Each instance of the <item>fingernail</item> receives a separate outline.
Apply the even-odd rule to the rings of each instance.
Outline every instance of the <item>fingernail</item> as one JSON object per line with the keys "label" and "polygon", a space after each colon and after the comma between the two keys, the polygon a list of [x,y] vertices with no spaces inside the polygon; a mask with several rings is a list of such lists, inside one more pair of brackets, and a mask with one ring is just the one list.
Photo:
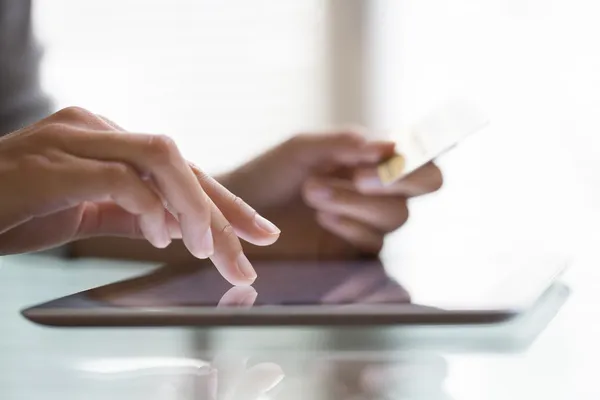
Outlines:
{"label": "fingernail", "polygon": [[160,236],[161,248],[165,248],[170,245],[172,241],[168,229],[165,224],[163,229],[160,230]]}
{"label": "fingernail", "polygon": [[237,259],[237,262],[238,268],[243,275],[247,278],[251,280],[252,280],[256,279],[257,275],[253,267],[250,262],[247,258],[244,253],[240,253],[240,254]]}
{"label": "fingernail", "polygon": [[310,186],[309,191],[309,196],[314,200],[324,200],[328,199],[332,197],[332,189],[324,185],[315,183]]}
{"label": "fingernail", "polygon": [[208,228],[201,240],[200,244],[201,250],[205,256],[207,258],[214,254],[214,245],[212,233],[211,228]]}
{"label": "fingernail", "polygon": [[255,224],[261,229],[272,235],[280,234],[281,232],[279,228],[274,224],[270,221],[258,214],[255,214]]}
{"label": "fingernail", "polygon": [[382,187],[382,183],[379,177],[377,176],[362,176],[357,178],[356,183],[357,186],[362,189],[373,189],[380,188]]}

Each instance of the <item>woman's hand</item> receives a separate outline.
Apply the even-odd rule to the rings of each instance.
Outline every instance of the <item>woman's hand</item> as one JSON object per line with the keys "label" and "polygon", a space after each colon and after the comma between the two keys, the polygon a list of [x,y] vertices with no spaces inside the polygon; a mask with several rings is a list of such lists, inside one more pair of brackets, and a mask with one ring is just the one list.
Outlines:
{"label": "woman's hand", "polygon": [[225,278],[235,284],[250,284],[257,276],[244,254],[238,237],[256,245],[269,245],[276,241],[280,232],[277,227],[262,217],[243,201],[183,158],[175,143],[166,136],[125,133],[113,123],[81,108],[71,106],[37,123],[0,139],[0,254],[34,251],[57,246],[78,239],[95,236],[143,237],[158,248],[167,247],[173,238],[182,238],[188,250],[198,258],[210,258]]}
{"label": "woman's hand", "polygon": [[346,131],[300,134],[272,149],[223,177],[220,181],[278,224],[285,232],[280,241],[269,249],[252,248],[251,251],[259,257],[307,258],[311,259],[330,258],[351,258],[366,254],[377,255],[381,249],[386,235],[400,228],[408,219],[408,202],[411,198],[437,191],[442,186],[442,173],[433,163],[426,164],[405,178],[386,186],[381,183],[376,170],[378,163],[394,154],[394,142],[371,142],[359,131]]}

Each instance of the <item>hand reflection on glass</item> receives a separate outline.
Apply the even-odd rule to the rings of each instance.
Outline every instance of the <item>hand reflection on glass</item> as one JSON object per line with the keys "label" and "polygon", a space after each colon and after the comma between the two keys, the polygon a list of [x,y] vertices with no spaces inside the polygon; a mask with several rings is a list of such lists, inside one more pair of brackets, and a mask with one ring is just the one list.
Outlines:
{"label": "hand reflection on glass", "polygon": [[[212,371],[207,382],[208,387],[206,392],[211,400],[257,400],[278,385],[284,379],[284,372],[278,364],[267,362],[261,363],[248,367],[248,359],[235,354],[220,354],[214,358],[211,364]],[[228,290],[222,297],[217,307],[252,307],[258,295],[255,289],[249,286],[236,286]]]}
{"label": "hand reflection on glass", "polygon": [[234,355],[220,355],[215,358],[211,364],[214,372],[208,382],[208,388],[207,392],[212,400],[256,400],[260,399],[274,388],[279,385],[284,378],[284,373],[282,369],[278,364],[267,362],[261,363],[248,367],[248,359]]}
{"label": "hand reflection on glass", "polygon": [[[160,400],[258,400],[278,385],[285,378],[282,368],[274,363],[266,362],[248,366],[248,358],[232,355],[219,355],[211,362],[185,357],[134,357],[93,360],[81,364],[79,369],[84,372],[91,373],[95,376],[109,377],[115,379],[132,379],[152,376],[152,382],[159,382],[159,388],[155,393]],[[257,297],[257,291],[252,286],[234,286],[224,293],[216,307],[252,307]],[[151,297],[143,298],[115,296],[112,301],[124,306],[134,306],[147,304]],[[138,285],[142,279],[145,283],[150,278],[147,276],[142,278],[136,278]],[[151,278],[155,279],[155,274]]]}
{"label": "hand reflection on glass", "polygon": [[[226,355],[222,354],[214,358],[211,364],[213,371],[208,382],[208,392],[213,400],[257,400],[280,383],[284,377],[283,371],[279,365],[272,363],[259,363],[248,368],[248,359],[234,355]],[[224,294],[219,302],[217,307],[252,307],[258,295],[255,289],[250,286],[237,286],[231,288]]]}
{"label": "hand reflection on glass", "polygon": [[[258,400],[277,386],[284,379],[284,372],[278,364],[267,362],[260,363],[248,367],[249,359],[235,354],[220,354],[215,357],[208,367],[208,373],[204,375],[203,379],[189,375],[176,385],[175,393],[171,393],[169,399],[194,400],[208,399],[213,400]],[[251,307],[258,296],[254,287],[246,286],[237,286],[230,289],[222,296],[217,307]]]}
{"label": "hand reflection on glass", "polygon": [[[94,289],[90,293],[91,298],[109,303],[113,305],[129,307],[168,307],[179,306],[187,302],[185,298],[193,300],[195,292],[190,290],[190,286],[186,283],[185,279],[170,281],[179,274],[183,276],[190,271],[189,267],[175,267],[165,266],[157,269],[148,274]],[[253,306],[258,295],[256,290],[251,286],[232,286],[221,297],[216,307],[236,307],[247,308]],[[182,282],[185,286],[179,286]]]}
{"label": "hand reflection on glass", "polygon": [[[248,358],[221,355],[215,358],[212,363],[187,357],[130,357],[99,359],[82,362],[77,369],[96,378],[125,381],[129,387],[154,394],[148,399],[170,400],[260,400],[284,379],[284,372],[278,364],[267,362],[259,363],[248,367]],[[149,381],[147,389],[139,383]]]}
{"label": "hand reflection on glass", "polygon": [[236,307],[234,306],[243,307],[252,307],[258,295],[258,294],[254,288],[250,286],[235,286],[230,289],[223,295],[218,303],[217,307]]}

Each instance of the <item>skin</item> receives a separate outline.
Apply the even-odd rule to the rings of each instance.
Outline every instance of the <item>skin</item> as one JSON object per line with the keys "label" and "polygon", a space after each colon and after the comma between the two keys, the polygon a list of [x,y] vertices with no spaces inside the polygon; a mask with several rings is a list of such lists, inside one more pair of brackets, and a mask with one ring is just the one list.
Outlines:
{"label": "skin", "polygon": [[180,238],[190,254],[198,258],[210,258],[223,276],[233,284],[251,284],[257,276],[243,252],[238,236],[255,245],[268,245],[278,239],[279,229],[213,179],[183,159],[174,142],[168,137],[125,133],[116,128],[107,120],[80,108],[67,108],[37,123],[0,139],[0,186],[4,189],[0,203],[0,253],[8,254],[40,250],[87,237],[110,235],[143,238],[157,249],[167,247],[173,238]]}
{"label": "skin", "polygon": [[[246,253],[252,259],[292,258],[297,259],[343,259],[377,255],[382,248],[385,235],[401,227],[409,217],[407,203],[410,198],[432,192],[442,187],[441,171],[433,164],[427,164],[404,179],[389,186],[383,186],[377,177],[376,164],[394,153],[394,144],[390,142],[368,142],[363,133],[355,129],[337,131],[299,134],[284,142],[231,172],[214,179],[247,202],[282,230],[279,240],[266,248],[244,243]],[[182,244],[175,242],[165,250],[159,251],[140,241],[125,242],[119,238],[96,238],[74,244],[72,255],[139,259],[168,262],[184,262],[190,259]]]}
{"label": "skin", "polygon": [[166,136],[130,134],[110,120],[79,108],[67,108],[31,126],[0,139],[0,185],[6,189],[0,213],[0,253],[7,254],[39,250],[71,242],[72,256],[96,256],[172,262],[209,257],[226,279],[235,284],[248,284],[254,280],[255,274],[245,255],[251,258],[349,258],[379,254],[386,234],[400,228],[408,218],[407,200],[434,191],[442,185],[442,175],[436,165],[428,164],[402,180],[385,187],[377,179],[376,164],[394,153],[393,142],[368,142],[363,133],[354,129],[299,134],[227,174],[213,178],[182,158],[174,142]]}

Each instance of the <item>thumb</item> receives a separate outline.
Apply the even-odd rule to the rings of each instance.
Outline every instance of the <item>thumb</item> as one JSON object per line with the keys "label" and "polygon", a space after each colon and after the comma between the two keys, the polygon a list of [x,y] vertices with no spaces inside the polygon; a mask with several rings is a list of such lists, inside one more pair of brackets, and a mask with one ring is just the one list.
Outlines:
{"label": "thumb", "polygon": [[344,165],[352,165],[364,162],[372,161],[374,157],[372,153],[368,154],[363,151],[367,141],[364,134],[357,130],[344,130],[335,132],[328,132],[306,133],[297,135],[284,144],[285,149],[291,159],[300,165],[308,167],[319,166],[326,162]]}
{"label": "thumb", "polygon": [[346,166],[353,166],[361,164],[372,164],[394,155],[395,143],[387,141],[367,141],[366,136],[361,130],[353,129],[334,132],[308,133],[298,135],[286,143],[291,157],[296,158],[300,164],[310,167],[322,165],[324,163],[331,163]]}
{"label": "thumb", "polygon": [[[144,238],[139,225],[138,216],[130,213],[114,203],[110,202],[102,203],[86,203],[84,207],[79,226],[75,239],[82,239],[100,236],[114,236],[132,238]],[[168,230],[172,239],[180,239],[182,234],[179,223],[170,212],[165,211],[165,218]]]}

